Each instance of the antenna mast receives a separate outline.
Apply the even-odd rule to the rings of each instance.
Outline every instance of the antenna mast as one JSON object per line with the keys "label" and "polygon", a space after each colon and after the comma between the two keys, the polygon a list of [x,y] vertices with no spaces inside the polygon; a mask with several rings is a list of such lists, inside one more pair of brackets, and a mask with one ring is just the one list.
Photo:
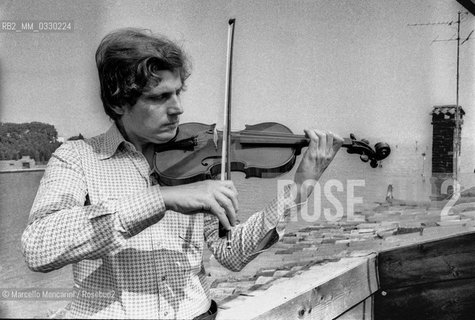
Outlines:
{"label": "antenna mast", "polygon": [[[453,168],[454,190],[454,194],[459,192],[458,176],[459,164],[459,158],[461,151],[461,120],[459,100],[459,92],[460,58],[460,36],[461,14],[469,14],[466,12],[458,11],[457,21],[455,22],[457,25],[457,38],[453,40],[453,38],[445,40],[434,40],[431,42],[436,42],[457,41],[456,68],[456,94],[455,117],[454,144]],[[417,24],[408,24],[408,26],[417,26],[440,25],[452,25],[455,21],[448,21],[446,22],[425,23]],[[473,32],[473,29],[465,40],[462,43],[462,44],[469,40],[470,37]]]}
{"label": "antenna mast", "polygon": [[456,194],[460,193],[458,181],[459,159],[461,148],[460,112],[459,99],[459,75],[460,53],[460,33],[461,11],[458,11],[457,26],[457,52],[456,75],[456,89],[455,124],[455,130],[454,153],[454,163],[453,168],[454,172],[453,176],[454,182],[454,193]]}

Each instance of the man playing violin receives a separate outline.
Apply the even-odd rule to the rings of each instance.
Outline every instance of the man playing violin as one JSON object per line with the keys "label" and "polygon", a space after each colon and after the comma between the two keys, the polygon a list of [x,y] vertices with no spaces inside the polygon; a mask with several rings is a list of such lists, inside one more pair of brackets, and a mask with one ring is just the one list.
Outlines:
{"label": "man playing violin", "polygon": [[[279,226],[291,208],[306,200],[314,185],[342,145],[342,139],[332,133],[309,129],[304,131],[311,141],[299,164],[295,178],[296,194],[288,189],[242,224],[236,225],[236,213],[238,209],[237,191],[232,182],[211,180],[171,187],[160,186],[152,168],[154,146],[168,141],[175,136],[183,109],[181,95],[190,72],[189,63],[182,49],[170,40],[137,29],[122,29],[106,36],[98,47],[96,58],[101,88],[101,96],[105,112],[115,122],[108,131],[90,139],[67,142],[60,146],[49,161],[32,208],[28,225],[22,237],[22,248],[29,268],[34,271],[47,272],[72,264],[76,295],[69,308],[69,317],[212,319],[216,314],[216,304],[210,300],[210,288],[202,260],[205,243],[219,262],[230,270],[239,271],[261,251],[275,243],[281,235]],[[218,221],[232,233],[231,249],[226,250],[226,239],[218,238]]]}

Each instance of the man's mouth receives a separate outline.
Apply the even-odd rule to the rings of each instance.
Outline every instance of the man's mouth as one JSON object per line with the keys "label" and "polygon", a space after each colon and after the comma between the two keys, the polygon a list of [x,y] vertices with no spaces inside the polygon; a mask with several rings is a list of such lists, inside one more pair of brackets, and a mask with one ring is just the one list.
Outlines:
{"label": "man's mouth", "polygon": [[167,126],[174,127],[178,127],[179,122],[177,121],[173,122],[171,122],[165,125]]}

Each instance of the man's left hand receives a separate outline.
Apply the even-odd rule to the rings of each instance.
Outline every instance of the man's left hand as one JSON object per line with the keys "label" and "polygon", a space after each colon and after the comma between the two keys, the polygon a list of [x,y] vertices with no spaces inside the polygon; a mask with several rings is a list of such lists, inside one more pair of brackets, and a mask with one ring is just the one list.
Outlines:
{"label": "man's left hand", "polygon": [[305,133],[311,140],[308,148],[304,154],[295,174],[294,180],[296,184],[298,194],[297,201],[302,202],[306,200],[313,190],[314,186],[325,170],[334,158],[336,154],[343,144],[343,139],[337,135],[330,132],[322,131],[314,129],[304,129]]}

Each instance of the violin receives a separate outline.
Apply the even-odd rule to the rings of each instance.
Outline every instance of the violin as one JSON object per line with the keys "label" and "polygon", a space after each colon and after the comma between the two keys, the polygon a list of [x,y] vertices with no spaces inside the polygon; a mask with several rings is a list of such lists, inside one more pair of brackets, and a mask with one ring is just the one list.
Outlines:
{"label": "violin", "polygon": [[[177,129],[177,133],[173,139],[164,144],[156,145],[153,163],[155,171],[158,175],[161,184],[169,186],[185,184],[214,178],[221,173],[223,134],[215,129],[215,125],[210,125],[199,123],[183,123]],[[231,171],[237,171],[245,173],[246,177],[273,178],[291,170],[301,150],[309,145],[310,139],[303,135],[295,135],[287,126],[274,122],[266,122],[254,125],[246,125],[244,130],[230,133],[230,137],[228,158],[230,163]],[[372,168],[376,168],[379,161],[388,157],[391,151],[390,146],[386,143],[379,142],[372,148],[366,139],[358,140],[351,133],[349,138],[345,138],[342,147],[345,147],[350,154],[358,154],[363,162],[369,162]]]}

